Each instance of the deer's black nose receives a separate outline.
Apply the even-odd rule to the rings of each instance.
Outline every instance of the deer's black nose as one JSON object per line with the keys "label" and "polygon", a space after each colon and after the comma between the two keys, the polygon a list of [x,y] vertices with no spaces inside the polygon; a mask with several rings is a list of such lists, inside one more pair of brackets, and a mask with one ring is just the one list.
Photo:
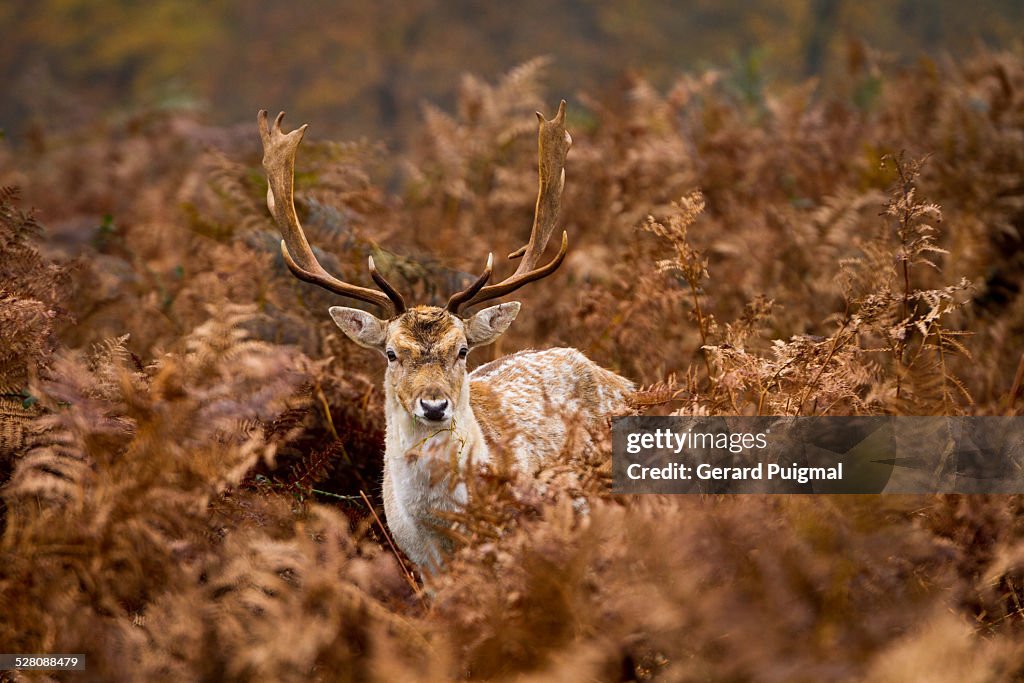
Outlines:
{"label": "deer's black nose", "polygon": [[447,399],[433,400],[420,399],[419,402],[424,418],[433,421],[439,421],[444,419],[448,405]]}

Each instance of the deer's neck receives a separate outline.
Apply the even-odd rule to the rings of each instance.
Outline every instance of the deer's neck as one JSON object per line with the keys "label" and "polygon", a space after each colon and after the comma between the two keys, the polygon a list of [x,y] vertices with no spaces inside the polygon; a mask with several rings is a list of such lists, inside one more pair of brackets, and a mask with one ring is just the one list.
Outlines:
{"label": "deer's neck", "polygon": [[388,527],[399,545],[414,562],[423,567],[440,567],[444,553],[451,549],[451,540],[436,531],[439,526],[444,526],[435,513],[458,510],[467,503],[467,490],[461,476],[468,462],[480,463],[488,460],[488,450],[480,427],[469,405],[469,390],[467,385],[457,407],[450,426],[441,428],[416,420],[403,408],[390,387],[386,387],[386,417],[387,425],[383,485],[383,495]]}

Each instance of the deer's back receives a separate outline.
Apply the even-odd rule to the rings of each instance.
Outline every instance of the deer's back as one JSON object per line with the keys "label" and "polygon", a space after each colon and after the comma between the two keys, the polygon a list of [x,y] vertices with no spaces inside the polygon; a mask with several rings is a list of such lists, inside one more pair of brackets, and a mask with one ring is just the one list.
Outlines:
{"label": "deer's back", "polygon": [[520,468],[533,469],[546,459],[559,453],[572,426],[596,425],[608,416],[627,413],[626,397],[633,389],[632,382],[600,366],[573,348],[556,348],[540,351],[524,351],[501,358],[479,367],[471,373],[470,402],[477,420],[491,448],[510,453]]}

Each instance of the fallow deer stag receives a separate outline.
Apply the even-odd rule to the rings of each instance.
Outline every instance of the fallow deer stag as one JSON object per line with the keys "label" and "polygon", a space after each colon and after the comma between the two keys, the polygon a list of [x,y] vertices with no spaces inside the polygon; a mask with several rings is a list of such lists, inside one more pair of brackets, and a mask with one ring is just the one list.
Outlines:
{"label": "fallow deer stag", "polygon": [[[373,304],[385,312],[383,319],[354,308],[335,306],[328,311],[340,329],[356,343],[385,354],[386,447],[383,480],[386,519],[394,539],[411,560],[427,570],[439,567],[450,544],[437,513],[457,510],[466,503],[466,486],[458,482],[468,464],[493,462],[497,448],[507,449],[511,466],[528,473],[559,452],[567,440],[566,422],[556,414],[560,411],[583,423],[598,424],[608,415],[626,410],[625,397],[634,388],[631,382],[595,364],[574,348],[521,352],[492,361],[467,374],[466,357],[473,349],[492,343],[509,327],[521,308],[518,302],[500,303],[467,316],[462,310],[506,295],[557,270],[567,253],[567,234],[563,232],[559,253],[548,264],[537,267],[557,220],[564,181],[564,162],[572,140],[564,126],[565,101],[552,121],[539,114],[539,190],[530,241],[508,257],[522,259],[514,273],[502,282],[488,285],[494,262],[490,254],[482,274],[467,288],[452,295],[444,308],[432,306],[408,307],[402,295],[380,274],[370,256],[369,273],[379,290],[354,285],[335,278],[321,267],[308,244],[294,207],[293,187],[295,156],[307,125],[287,133],[281,130],[282,113],[269,125],[266,110],[258,113],[268,185],[267,205],[282,233],[282,255],[294,276],[340,295]],[[439,478],[438,462],[455,465]]]}

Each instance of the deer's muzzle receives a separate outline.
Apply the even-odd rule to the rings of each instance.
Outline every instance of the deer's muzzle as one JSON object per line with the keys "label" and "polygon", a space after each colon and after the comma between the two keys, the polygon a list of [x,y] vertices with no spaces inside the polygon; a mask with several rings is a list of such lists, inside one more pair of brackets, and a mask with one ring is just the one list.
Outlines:
{"label": "deer's muzzle", "polygon": [[451,403],[446,399],[433,399],[421,398],[417,400],[414,412],[419,417],[432,422],[440,422],[449,420],[451,417]]}

